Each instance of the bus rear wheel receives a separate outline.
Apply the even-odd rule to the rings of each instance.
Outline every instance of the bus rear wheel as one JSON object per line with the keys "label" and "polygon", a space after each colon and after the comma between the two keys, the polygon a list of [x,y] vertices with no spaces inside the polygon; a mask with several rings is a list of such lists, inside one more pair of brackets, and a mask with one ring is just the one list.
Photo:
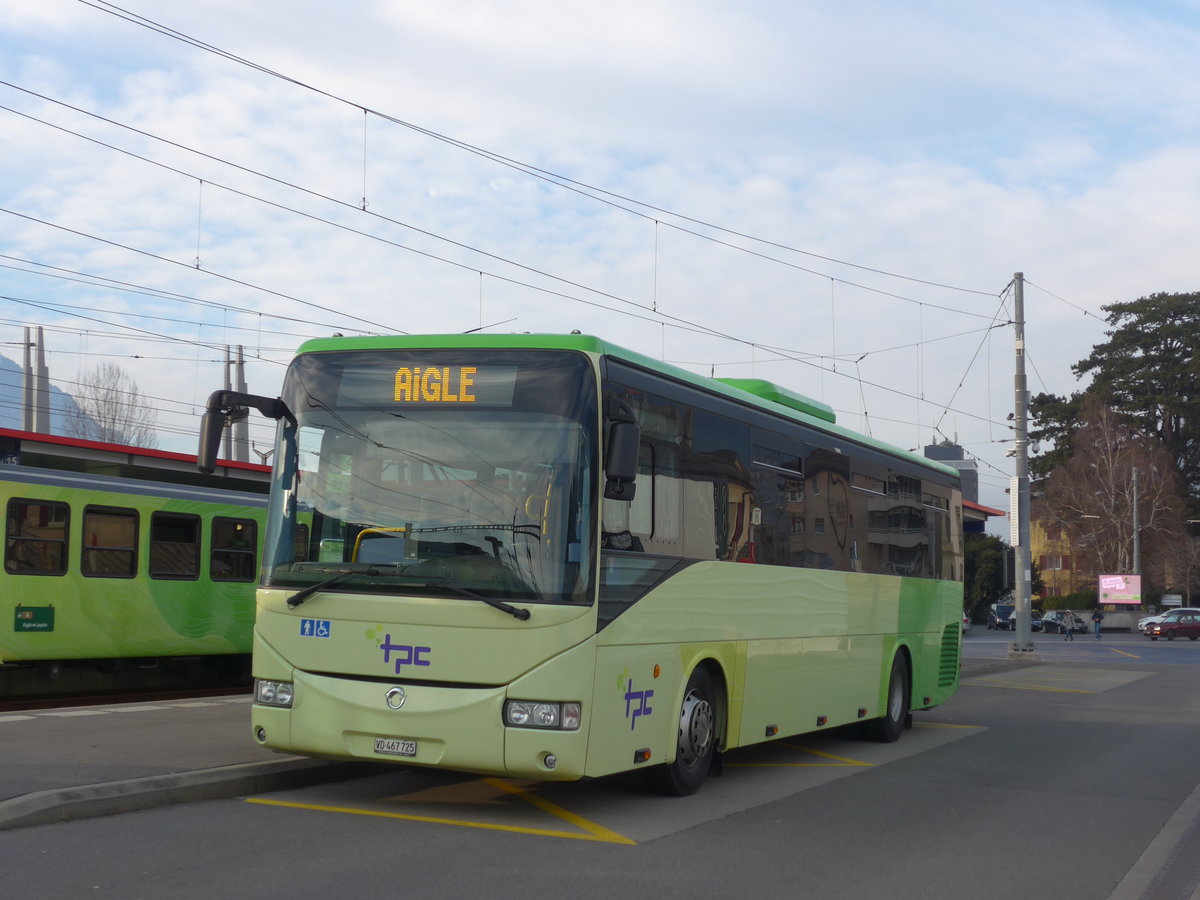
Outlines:
{"label": "bus rear wheel", "polygon": [[901,653],[897,653],[892,663],[884,715],[864,724],[865,735],[871,740],[883,743],[895,742],[900,738],[907,720],[909,688],[908,681],[908,671]]}
{"label": "bus rear wheel", "polygon": [[697,668],[690,677],[680,709],[675,762],[658,766],[646,772],[650,787],[660,793],[676,796],[690,795],[699,789],[712,764],[716,746],[716,705],[713,678],[706,668]]}

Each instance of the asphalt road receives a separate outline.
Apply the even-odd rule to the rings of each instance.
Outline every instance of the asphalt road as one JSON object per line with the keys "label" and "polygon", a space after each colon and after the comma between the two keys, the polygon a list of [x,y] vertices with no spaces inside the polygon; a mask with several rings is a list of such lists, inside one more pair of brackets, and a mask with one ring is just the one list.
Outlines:
{"label": "asphalt road", "polygon": [[413,896],[422,897],[676,897],[799,894],[822,898],[1145,898],[1192,897],[1200,880],[1200,690],[1200,642],[1153,643],[1131,634],[1069,642],[1035,636],[1038,665],[1007,664],[1010,636],[978,628],[963,641],[971,673],[950,703],[923,714],[896,745],[878,745],[836,732],[776,742],[730,754],[725,772],[688,799],[646,795],[632,777],[563,785],[541,785],[407,770],[300,790],[185,805],[6,832],[0,840],[0,862],[23,898],[252,896],[262,898]]}

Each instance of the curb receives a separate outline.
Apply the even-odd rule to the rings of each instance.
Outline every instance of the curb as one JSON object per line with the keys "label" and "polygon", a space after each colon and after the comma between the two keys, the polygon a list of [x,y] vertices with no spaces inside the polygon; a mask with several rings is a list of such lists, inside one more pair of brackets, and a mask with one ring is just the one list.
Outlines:
{"label": "curb", "polygon": [[240,795],[302,787],[363,776],[380,770],[381,764],[349,762],[334,763],[297,757],[234,765],[35,792],[0,802],[0,831],[37,825],[57,823],[209,799],[226,799]]}

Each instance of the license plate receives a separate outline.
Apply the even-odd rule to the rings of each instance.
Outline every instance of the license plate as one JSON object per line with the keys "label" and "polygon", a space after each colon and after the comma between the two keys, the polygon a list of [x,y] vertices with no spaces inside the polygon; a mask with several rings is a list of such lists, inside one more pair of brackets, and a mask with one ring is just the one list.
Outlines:
{"label": "license plate", "polygon": [[417,752],[417,742],[414,740],[377,737],[374,742],[374,751],[379,754],[409,757],[414,757]]}

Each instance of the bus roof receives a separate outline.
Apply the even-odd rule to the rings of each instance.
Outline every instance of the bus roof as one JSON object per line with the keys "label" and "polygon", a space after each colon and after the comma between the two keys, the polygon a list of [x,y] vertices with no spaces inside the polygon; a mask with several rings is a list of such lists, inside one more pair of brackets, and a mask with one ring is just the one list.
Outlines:
{"label": "bus roof", "polygon": [[958,478],[959,471],[950,466],[838,425],[833,409],[825,404],[760,379],[719,379],[705,377],[654,359],[591,335],[514,333],[510,334],[430,334],[319,338],[308,340],[299,347],[296,354],[342,351],[392,349],[522,349],[571,350],[613,357],[738,402],[806,423],[818,429],[894,456],[913,461],[928,469]]}

